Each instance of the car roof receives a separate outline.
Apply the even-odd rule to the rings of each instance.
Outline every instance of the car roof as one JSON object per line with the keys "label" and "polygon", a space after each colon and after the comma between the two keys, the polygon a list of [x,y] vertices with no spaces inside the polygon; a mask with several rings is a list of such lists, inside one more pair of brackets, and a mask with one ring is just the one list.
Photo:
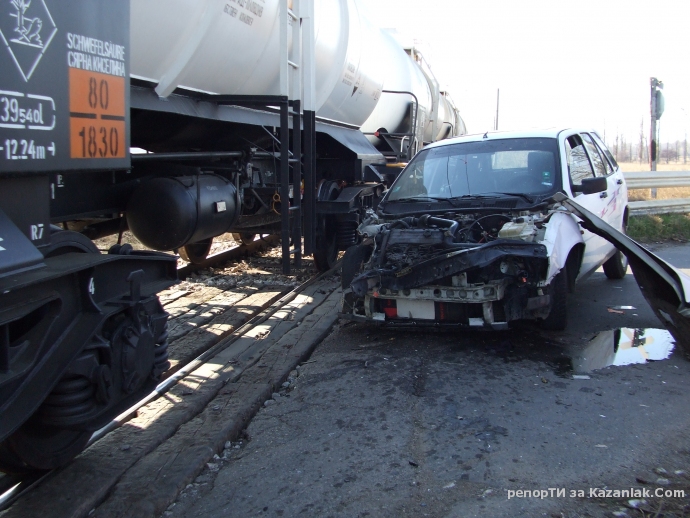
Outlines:
{"label": "car roof", "polygon": [[443,140],[427,145],[424,149],[460,143],[471,142],[476,142],[490,140],[512,139],[519,138],[558,138],[563,131],[568,131],[569,133],[584,132],[595,132],[590,129],[556,128],[548,128],[546,129],[533,129],[517,131],[491,131],[480,133],[461,136]]}

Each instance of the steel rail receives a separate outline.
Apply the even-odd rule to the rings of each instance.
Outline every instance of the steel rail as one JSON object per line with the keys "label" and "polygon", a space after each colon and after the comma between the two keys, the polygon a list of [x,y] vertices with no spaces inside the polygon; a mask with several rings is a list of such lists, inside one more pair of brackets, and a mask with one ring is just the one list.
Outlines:
{"label": "steel rail", "polygon": [[96,431],[88,443],[87,447],[103,437],[108,433],[118,428],[128,421],[140,408],[157,399],[211,358],[218,354],[240,338],[254,327],[264,322],[290,302],[296,298],[298,294],[316,282],[333,273],[340,265],[339,261],[332,269],[313,277],[284,295],[279,299],[271,303],[271,301],[255,311],[252,318],[232,332],[229,336],[221,338],[207,350],[178,370],[171,376],[163,381],[148,395],[114,419],[106,426]]}
{"label": "steel rail", "polygon": [[[341,260],[336,263],[332,269],[316,275],[283,295],[277,300],[270,300],[255,311],[250,319],[227,336],[220,338],[212,345],[202,353],[157,385],[155,389],[137,403],[119,415],[107,425],[94,432],[86,447],[87,448],[127,422],[135,415],[139,409],[162,396],[207,361],[231,345],[256,326],[264,322],[293,300],[303,291],[315,283],[338,270],[341,264]],[[0,512],[6,510],[15,502],[27,494],[41,483],[59,472],[59,468],[45,472],[37,472],[24,475],[5,475],[0,478]]]}

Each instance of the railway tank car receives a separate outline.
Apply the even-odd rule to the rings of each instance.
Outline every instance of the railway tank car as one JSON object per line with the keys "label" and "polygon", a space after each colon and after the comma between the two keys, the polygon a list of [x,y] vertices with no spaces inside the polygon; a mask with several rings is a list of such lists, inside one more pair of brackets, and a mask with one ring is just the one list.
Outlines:
{"label": "railway tank car", "polygon": [[[339,199],[344,185],[348,185],[341,207],[334,203],[317,207],[317,212],[326,211],[314,256],[320,270],[332,266],[338,250],[354,244],[354,221],[360,218],[356,211],[377,202],[369,187],[351,189],[359,182],[385,180],[385,155],[394,162],[407,161],[424,143],[466,133],[463,122],[449,97],[440,89],[427,64],[416,49],[404,50],[390,34],[372,25],[356,0],[314,0],[315,110],[318,124],[316,175],[321,184],[318,201],[333,202]],[[159,98],[172,98],[175,91],[196,92],[212,96],[274,96],[279,94],[280,45],[278,41],[280,17],[278,0],[235,2],[149,0],[132,2],[132,77],[154,88]],[[276,143],[259,120],[250,122],[253,128],[227,125],[212,135],[200,132],[179,117],[169,117],[179,139],[176,144],[195,149],[273,150]],[[236,208],[241,217],[226,230],[248,235],[271,231],[270,212],[274,212],[273,227],[279,222],[277,211],[272,211],[275,178],[268,174],[261,178],[249,175],[236,185],[241,206]],[[130,208],[127,219],[138,238],[153,248],[161,249],[148,234],[160,233],[162,227],[177,235],[175,228],[163,224],[158,204],[145,203],[142,195],[142,203]],[[212,230],[204,240],[170,239],[190,260],[209,247]],[[149,151],[169,151],[169,138],[151,141],[152,133],[147,126],[141,141],[133,131],[133,143]],[[271,170],[271,160],[256,155],[250,160],[236,161],[236,177],[251,161],[251,167]],[[220,134],[226,139],[231,135],[240,142],[215,142]],[[329,137],[336,139],[334,145],[318,145]]]}
{"label": "railway tank car", "polygon": [[[168,367],[167,317],[156,294],[176,282],[176,257],[163,251],[176,251],[191,261],[203,261],[215,236],[231,231],[247,241],[257,234],[281,234],[284,268],[312,253],[320,270],[331,267],[339,251],[357,243],[356,227],[367,209],[376,206],[392,170],[426,142],[463,133],[465,128],[450,98],[441,91],[417,50],[401,48],[392,36],[372,26],[356,0],[288,0],[137,0],[114,2],[84,0],[0,1],[0,195],[0,470],[14,473],[63,465],[83,449],[92,433],[150,391]],[[92,241],[130,229],[151,251],[136,251],[120,243],[103,252]],[[286,92],[280,69],[286,67],[302,75],[302,84]]]}

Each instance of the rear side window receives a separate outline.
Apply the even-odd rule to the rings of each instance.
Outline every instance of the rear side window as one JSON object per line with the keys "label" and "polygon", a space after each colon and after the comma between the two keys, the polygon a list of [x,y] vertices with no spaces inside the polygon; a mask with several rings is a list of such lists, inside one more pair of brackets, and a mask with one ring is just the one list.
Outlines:
{"label": "rear side window", "polygon": [[583,179],[594,177],[594,172],[586,152],[585,147],[579,135],[572,135],[566,139],[565,146],[567,162],[572,185],[581,185]]}
{"label": "rear side window", "polygon": [[599,146],[595,140],[595,144],[601,155],[604,159],[603,161],[606,167],[607,175],[613,174],[615,171],[611,163],[607,158],[605,153]]}
{"label": "rear side window", "polygon": [[590,158],[596,174],[596,176],[606,176],[608,173],[605,163],[605,160],[594,143],[589,135],[584,132],[581,136],[584,142],[588,154]]}
{"label": "rear side window", "polygon": [[592,135],[598,147],[602,150],[613,170],[617,169],[618,165],[615,159],[612,154],[609,150],[596,132],[593,132]]}

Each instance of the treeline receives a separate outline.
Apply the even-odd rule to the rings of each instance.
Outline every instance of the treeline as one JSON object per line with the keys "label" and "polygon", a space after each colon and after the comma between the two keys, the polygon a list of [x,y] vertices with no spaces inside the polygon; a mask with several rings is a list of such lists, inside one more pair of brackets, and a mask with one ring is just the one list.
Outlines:
{"label": "treeline", "polygon": [[[616,135],[615,140],[612,141],[608,139],[607,145],[618,162],[630,162],[649,163],[649,146],[647,136],[642,136],[634,142],[626,139],[625,135]],[[681,140],[662,142],[659,147],[657,161],[667,163],[681,163],[686,164],[688,159],[688,154],[687,139]]]}

